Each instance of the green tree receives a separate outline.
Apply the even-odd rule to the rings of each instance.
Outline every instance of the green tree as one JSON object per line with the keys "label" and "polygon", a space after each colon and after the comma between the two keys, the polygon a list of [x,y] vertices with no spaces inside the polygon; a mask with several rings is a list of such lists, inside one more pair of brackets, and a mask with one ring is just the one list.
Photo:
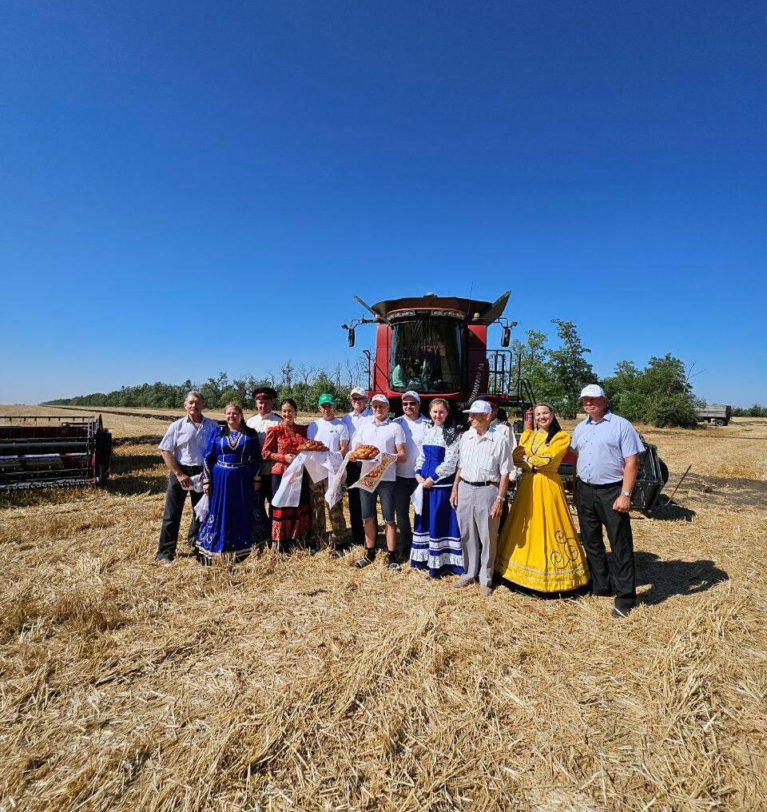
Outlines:
{"label": "green tree", "polygon": [[536,399],[545,399],[549,397],[553,382],[550,368],[548,364],[549,350],[546,346],[546,334],[533,330],[527,330],[525,341],[513,340],[511,347],[513,357],[519,359],[519,364],[521,377],[527,379],[530,384]]}
{"label": "green tree", "polygon": [[611,400],[614,411],[633,421],[652,423],[657,426],[695,427],[697,423],[696,414],[697,401],[693,393],[684,364],[681,360],[667,354],[664,358],[652,357],[643,371],[639,371],[631,362],[622,361],[616,367],[614,376],[604,381],[604,387]]}
{"label": "green tree", "polygon": [[552,392],[550,396],[562,416],[572,418],[577,415],[580,404],[580,391],[587,384],[597,379],[590,362],[583,357],[592,350],[583,346],[574,323],[558,319],[552,319],[552,323],[556,325],[560,346],[549,352],[548,364],[552,380]]}

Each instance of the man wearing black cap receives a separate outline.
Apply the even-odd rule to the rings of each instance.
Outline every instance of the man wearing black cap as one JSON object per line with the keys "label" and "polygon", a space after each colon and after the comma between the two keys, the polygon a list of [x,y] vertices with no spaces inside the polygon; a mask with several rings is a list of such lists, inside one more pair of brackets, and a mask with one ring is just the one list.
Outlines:
{"label": "man wearing black cap", "polygon": [[[253,394],[257,410],[257,414],[249,418],[246,422],[247,426],[255,430],[257,434],[260,448],[262,449],[265,441],[266,433],[269,428],[282,422],[282,418],[272,411],[274,399],[278,396],[276,392],[271,386],[261,386],[254,389]],[[271,505],[272,493],[271,487],[273,461],[263,461],[260,469],[261,481],[262,485],[260,490],[255,492],[261,511],[265,511],[265,500],[268,499],[270,504],[269,513],[270,521],[272,517]],[[258,544],[269,539],[257,539]]]}

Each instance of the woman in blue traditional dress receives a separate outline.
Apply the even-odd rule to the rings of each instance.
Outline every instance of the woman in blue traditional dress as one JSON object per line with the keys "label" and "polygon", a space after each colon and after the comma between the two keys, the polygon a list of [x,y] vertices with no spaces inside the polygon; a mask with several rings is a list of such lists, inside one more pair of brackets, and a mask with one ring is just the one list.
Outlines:
{"label": "woman in blue traditional dress", "polygon": [[428,571],[430,578],[448,574],[464,575],[464,571],[461,542],[456,513],[449,500],[459,456],[458,430],[447,422],[450,414],[448,402],[442,398],[435,398],[430,404],[430,416],[433,424],[424,430],[423,445],[415,466],[416,479],[424,487],[422,511],[415,516],[411,554],[411,567]]}
{"label": "woman in blue traditional dress", "polygon": [[266,518],[260,513],[258,500],[254,498],[254,491],[259,489],[261,456],[256,432],[245,425],[241,406],[230,403],[225,409],[226,425],[211,434],[203,463],[203,492],[209,496],[209,515],[199,530],[196,545],[199,561],[209,563],[215,558],[226,557],[236,561],[246,557],[255,541],[263,536],[260,525]]}

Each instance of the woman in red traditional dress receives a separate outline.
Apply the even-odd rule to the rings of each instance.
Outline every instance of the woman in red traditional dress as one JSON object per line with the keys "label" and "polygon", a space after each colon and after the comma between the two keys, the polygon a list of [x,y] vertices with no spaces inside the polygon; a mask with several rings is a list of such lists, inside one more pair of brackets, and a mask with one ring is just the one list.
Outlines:
{"label": "woman in red traditional dress", "polygon": [[[298,446],[306,440],[307,426],[296,424],[297,406],[293,399],[285,399],[281,404],[281,414],[283,422],[268,429],[262,452],[263,459],[274,463],[272,469],[272,493],[276,494],[280,486],[283,475],[296,456]],[[296,540],[304,536],[310,530],[310,499],[305,473],[298,507],[273,507],[272,540],[278,552],[284,552],[284,543]]]}

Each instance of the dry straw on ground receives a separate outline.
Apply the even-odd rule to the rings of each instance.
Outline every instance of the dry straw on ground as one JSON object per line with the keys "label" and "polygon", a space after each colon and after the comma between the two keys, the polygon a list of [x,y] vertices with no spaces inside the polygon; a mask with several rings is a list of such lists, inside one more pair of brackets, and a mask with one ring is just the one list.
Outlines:
{"label": "dry straw on ground", "polygon": [[0,539],[5,575],[0,607],[0,810],[234,810],[667,809],[763,809],[767,795],[764,540],[767,421],[739,420],[726,429],[646,432],[670,466],[672,486],[691,462],[692,472],[660,519],[634,518],[641,603],[626,622],[612,621],[607,599],[543,600],[498,588],[489,600],[409,571],[351,570],[348,561],[298,553],[284,561],[267,554],[235,567],[201,568],[187,555],[165,569],[152,564],[166,481],[154,448],[168,421],[112,414],[106,420],[118,439],[112,483],[106,489],[45,492],[0,498]]}

